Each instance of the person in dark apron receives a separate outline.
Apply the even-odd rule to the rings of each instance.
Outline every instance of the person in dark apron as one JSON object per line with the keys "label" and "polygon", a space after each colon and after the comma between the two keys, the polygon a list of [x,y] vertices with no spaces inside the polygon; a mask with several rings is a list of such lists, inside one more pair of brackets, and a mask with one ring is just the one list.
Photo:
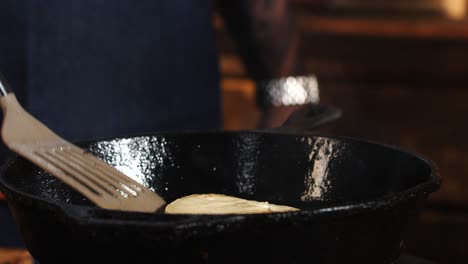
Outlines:
{"label": "person in dark apron", "polygon": [[[212,1],[166,0],[157,1],[145,0],[86,0],[74,1],[52,0],[37,1],[29,0],[5,0],[1,2],[0,31],[0,70],[9,81],[21,104],[36,117],[60,135],[72,141],[160,131],[221,129],[220,82],[217,53],[213,23],[213,5]],[[218,8],[237,43],[240,52],[253,79],[262,80],[297,74],[299,69],[296,62],[297,40],[285,0],[255,1],[217,1]],[[0,245],[22,246],[15,229],[7,224],[11,222],[3,201],[0,211]],[[270,107],[265,112],[264,126],[272,126],[274,118],[290,112],[289,107]]]}

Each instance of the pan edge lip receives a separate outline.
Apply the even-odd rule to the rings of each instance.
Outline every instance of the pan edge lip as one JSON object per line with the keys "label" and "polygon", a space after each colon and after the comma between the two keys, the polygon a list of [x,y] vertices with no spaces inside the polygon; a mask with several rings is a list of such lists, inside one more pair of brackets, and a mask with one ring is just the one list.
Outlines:
{"label": "pan edge lip", "polygon": [[[361,138],[342,136],[331,136],[315,134],[312,132],[279,132],[247,130],[243,131],[203,131],[192,133],[190,135],[201,134],[236,134],[243,133],[266,134],[274,134],[298,136],[310,136],[331,139],[344,140],[356,142],[362,142],[387,148],[408,154],[418,159],[430,167],[430,174],[427,180],[403,191],[392,194],[393,198],[389,195],[378,197],[373,200],[360,202],[352,202],[347,205],[340,205],[331,207],[308,210],[303,210],[295,212],[260,214],[251,215],[247,214],[217,215],[196,215],[201,219],[217,218],[221,221],[228,219],[235,219],[242,220],[253,217],[256,218],[272,219],[291,218],[291,217],[312,219],[334,215],[340,216],[361,214],[366,212],[391,209],[406,201],[415,201],[436,191],[440,188],[441,178],[436,164],[431,160],[422,154],[393,145],[383,143]],[[18,189],[12,186],[5,181],[4,177],[6,170],[21,156],[15,155],[8,158],[0,168],[0,191],[7,193],[13,192],[21,195],[20,199],[26,198],[33,203],[39,203],[43,206],[46,205],[50,208],[59,209],[65,215],[72,218],[86,222],[90,221],[89,217],[77,219],[69,214],[66,209],[71,207],[80,208],[90,212],[103,209],[90,206],[69,204],[55,201],[34,195]],[[160,136],[184,134],[186,132],[174,132],[166,133],[148,133],[119,137],[110,137],[106,139],[95,139],[79,141],[78,144],[90,144],[99,141],[107,141],[140,137]],[[150,225],[160,223],[146,222],[132,219],[130,220],[120,219],[125,222],[138,222],[145,225]],[[113,211],[124,214],[134,214],[134,212],[125,212]],[[183,214],[179,216],[192,217],[195,215]],[[149,213],[145,215],[153,215]]]}

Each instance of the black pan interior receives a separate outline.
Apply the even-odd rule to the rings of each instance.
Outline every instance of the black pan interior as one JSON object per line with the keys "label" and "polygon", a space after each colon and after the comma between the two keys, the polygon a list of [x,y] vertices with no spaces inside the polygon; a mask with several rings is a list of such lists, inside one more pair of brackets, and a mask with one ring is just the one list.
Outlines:
{"label": "black pan interior", "polygon": [[[225,132],[219,133],[167,134],[148,135],[80,143],[79,144],[158,193],[169,202],[183,196],[196,193],[219,193],[263,201],[297,206],[303,209],[370,201],[407,190],[423,183],[435,180],[430,163],[415,155],[385,146],[349,139],[338,139],[307,135],[254,132]],[[25,160],[17,159],[2,176],[3,185],[51,202],[94,206],[78,193]]]}

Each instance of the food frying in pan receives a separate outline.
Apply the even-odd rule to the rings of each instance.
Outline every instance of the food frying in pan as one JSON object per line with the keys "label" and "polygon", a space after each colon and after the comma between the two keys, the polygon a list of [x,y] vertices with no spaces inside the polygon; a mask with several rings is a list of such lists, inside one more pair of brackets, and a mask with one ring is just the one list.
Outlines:
{"label": "food frying in pan", "polygon": [[287,206],[271,204],[267,202],[261,202],[250,200],[219,194],[195,194],[183,197],[176,200],[166,206],[165,212],[169,214],[251,214],[270,213],[281,212],[298,211],[299,209]]}

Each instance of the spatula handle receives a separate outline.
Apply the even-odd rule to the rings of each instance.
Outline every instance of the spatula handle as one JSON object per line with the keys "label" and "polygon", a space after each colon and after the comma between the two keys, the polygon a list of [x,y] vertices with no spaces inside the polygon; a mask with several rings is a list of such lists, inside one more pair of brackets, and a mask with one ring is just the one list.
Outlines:
{"label": "spatula handle", "polygon": [[0,96],[2,97],[7,95],[8,94],[13,92],[10,87],[5,77],[0,73]]}

